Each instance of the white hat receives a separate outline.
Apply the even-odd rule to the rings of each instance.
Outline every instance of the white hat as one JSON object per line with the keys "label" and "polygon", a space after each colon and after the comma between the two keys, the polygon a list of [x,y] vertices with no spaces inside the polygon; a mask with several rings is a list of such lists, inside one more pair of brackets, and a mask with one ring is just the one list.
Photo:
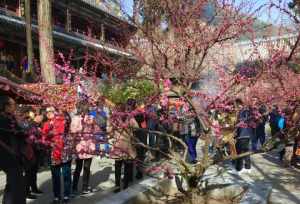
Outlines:
{"label": "white hat", "polygon": [[53,107],[48,107],[46,110],[46,112],[55,112],[55,108]]}

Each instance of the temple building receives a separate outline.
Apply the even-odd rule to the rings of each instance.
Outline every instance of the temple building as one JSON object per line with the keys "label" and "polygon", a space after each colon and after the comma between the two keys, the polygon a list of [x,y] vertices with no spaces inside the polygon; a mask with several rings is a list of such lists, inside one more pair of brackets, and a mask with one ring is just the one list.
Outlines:
{"label": "temple building", "polygon": [[[85,56],[87,52],[98,52],[104,54],[112,59],[119,60],[129,64],[135,60],[131,53],[126,51],[126,46],[128,45],[130,36],[134,35],[136,31],[136,27],[120,16],[115,14],[102,6],[100,0],[61,0],[57,1],[52,1],[52,15],[53,31],[54,47],[55,53],[60,52],[67,55],[72,51],[74,53],[72,59],[72,65],[78,69],[83,66]],[[24,9],[25,0],[0,0],[0,69],[7,69],[19,77],[26,68],[24,64],[24,60],[27,54],[26,49],[26,35]],[[34,58],[38,61],[39,56],[38,43],[37,8],[37,1],[31,1],[31,12],[33,36]],[[109,72],[109,76],[112,74],[110,68],[105,64],[99,64],[96,69],[97,75],[100,77],[103,72]]]}

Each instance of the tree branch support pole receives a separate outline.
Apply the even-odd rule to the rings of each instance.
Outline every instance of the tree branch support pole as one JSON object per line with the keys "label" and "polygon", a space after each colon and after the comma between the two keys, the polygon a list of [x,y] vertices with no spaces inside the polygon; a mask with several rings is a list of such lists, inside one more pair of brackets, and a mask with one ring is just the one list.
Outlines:
{"label": "tree branch support pole", "polygon": [[52,10],[51,0],[38,0],[38,16],[39,38],[39,43],[40,61],[42,76],[44,82],[51,84],[55,84],[56,80],[55,79],[54,55],[53,43],[52,28],[51,12]]}

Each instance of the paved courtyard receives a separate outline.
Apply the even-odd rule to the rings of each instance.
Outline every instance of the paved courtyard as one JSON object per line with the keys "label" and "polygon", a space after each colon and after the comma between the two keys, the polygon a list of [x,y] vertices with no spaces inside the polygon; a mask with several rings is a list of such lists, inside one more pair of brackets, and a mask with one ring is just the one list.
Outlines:
{"label": "paved courtyard", "polygon": [[[91,194],[74,198],[71,203],[74,204],[84,203],[88,204],[96,203],[96,201],[100,201],[101,199],[109,194],[111,194],[114,189],[114,161],[109,159],[103,158],[101,159],[96,157],[93,161],[91,169],[92,173],[90,181],[91,181],[91,185],[95,190],[95,192]],[[40,188],[44,193],[44,194],[40,196],[37,200],[28,200],[28,203],[33,204],[50,204],[53,198],[52,191],[51,174],[49,170],[38,173],[38,181]],[[0,174],[0,182],[1,196],[0,200],[2,200],[3,191],[5,183],[5,176],[2,171]],[[72,169],[74,170],[75,166],[73,164]],[[81,187],[81,183],[79,183],[79,188]]]}
{"label": "paved courtyard", "polygon": [[[280,204],[284,203],[291,204],[300,204],[300,170],[288,167],[284,167],[279,164],[275,154],[264,154],[262,155],[256,155],[252,157],[252,170],[251,174],[244,174],[240,175],[236,174],[236,179],[242,179],[248,182],[253,182],[258,181],[267,182],[272,185],[272,191],[269,200],[269,204]],[[72,200],[71,204],[79,204],[83,203],[90,204],[98,203],[103,199],[116,194],[113,193],[114,187],[114,169],[113,160],[102,158],[94,158],[92,166],[91,186],[95,188],[95,192],[91,194],[83,196],[80,196]],[[36,200],[29,201],[30,204],[46,204],[51,203],[52,199],[51,180],[51,176],[49,171],[44,171],[38,174],[38,179],[40,187],[45,193]],[[5,182],[5,175],[0,173],[0,192],[2,196]]]}
{"label": "paved courtyard", "polygon": [[264,154],[262,155],[257,155],[253,157],[254,161],[252,167],[254,171],[249,176],[251,180],[261,180],[269,183],[272,185],[272,189],[271,194],[269,200],[269,204],[300,204],[300,170],[290,167],[283,167],[278,161],[277,155],[273,154]]}

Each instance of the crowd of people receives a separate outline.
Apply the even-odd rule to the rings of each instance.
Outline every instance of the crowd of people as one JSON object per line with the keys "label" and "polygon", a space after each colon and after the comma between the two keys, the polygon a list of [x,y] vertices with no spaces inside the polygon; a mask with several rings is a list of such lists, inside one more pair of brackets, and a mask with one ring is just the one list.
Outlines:
{"label": "crowd of people", "polygon": [[[251,165],[250,154],[246,154],[249,152],[254,152],[252,153],[269,150],[266,146],[267,141],[273,140],[274,147],[278,153],[278,159],[283,166],[291,165],[299,168],[300,157],[299,153],[300,145],[300,140],[297,125],[299,121],[299,106],[295,103],[291,103],[284,109],[279,109],[279,107],[275,105],[269,108],[263,104],[253,99],[253,105],[244,105],[242,100],[238,99],[228,105],[227,109],[216,109],[211,111],[212,123],[212,132],[215,138],[217,150],[220,147],[226,147],[220,149],[227,151],[224,153],[233,157],[243,154],[247,155],[233,161],[236,170],[241,173],[246,172],[251,172]],[[293,146],[292,154],[286,152],[286,147]]]}
{"label": "crowd of people", "polygon": [[[18,106],[13,99],[6,96],[1,96],[0,137],[1,153],[0,168],[7,174],[7,181],[3,199],[3,203],[21,204],[26,202],[26,198],[31,199],[36,199],[38,194],[44,193],[38,188],[37,181],[37,174],[40,167],[45,164],[49,166],[51,171],[54,197],[54,203],[68,202],[72,194],[77,196],[78,192],[78,182],[83,168],[83,184],[81,189],[83,194],[90,193],[92,190],[90,186],[90,169],[93,157],[96,155],[103,155],[108,153],[107,143],[106,128],[107,114],[103,107],[98,106],[92,108],[81,106],[74,113],[69,113],[50,107],[43,109],[38,107],[24,106]],[[76,166],[72,176],[71,166],[73,161]],[[63,178],[63,187],[64,191],[61,195],[61,175]],[[104,145],[103,150],[99,146]]]}
{"label": "crowd of people", "polygon": [[[94,191],[90,185],[91,167],[94,156],[106,156],[115,160],[115,192],[126,189],[133,180],[134,171],[138,180],[144,178],[144,161],[146,157],[148,138],[147,128],[167,132],[171,129],[171,123],[167,121],[167,112],[162,110],[152,112],[154,117],[147,117],[144,109],[137,109],[136,101],[132,99],[113,114],[100,103],[94,105],[81,102],[74,111],[68,112],[52,107],[43,108],[38,106],[20,106],[11,98],[7,96],[0,96],[1,112],[0,139],[1,153],[0,168],[7,174],[7,182],[3,200],[4,204],[19,204],[26,203],[26,199],[37,199],[39,194],[44,194],[38,187],[37,178],[39,169],[42,165],[50,167],[53,193],[53,203],[69,202],[70,198],[82,194],[88,194]],[[168,152],[168,140],[151,134],[149,145],[152,149],[152,161],[161,159]],[[77,186],[83,169],[82,186]],[[76,167],[72,173],[72,163]],[[122,168],[124,168],[124,174],[122,177]],[[61,185],[61,176],[63,183],[63,189]],[[159,150],[157,154],[154,149]],[[111,120],[107,120],[110,115]],[[135,145],[139,143],[144,145]]]}
{"label": "crowd of people", "polygon": [[[138,180],[143,178],[146,157],[151,163],[166,158],[170,151],[183,152],[183,143],[187,146],[188,155],[187,162],[193,165],[199,162],[197,152],[197,143],[203,133],[203,127],[197,116],[186,106],[179,106],[179,108],[168,108],[156,105],[149,105],[145,107],[138,107],[135,100],[129,99],[126,104],[113,112],[107,108],[100,102],[96,104],[79,103],[74,111],[69,112],[51,107],[44,108],[29,106],[18,106],[13,99],[6,96],[0,96],[0,168],[7,174],[7,181],[3,200],[5,204],[25,204],[27,199],[37,199],[39,194],[43,193],[39,188],[37,182],[38,169],[43,165],[48,165],[51,169],[53,197],[53,203],[69,202],[71,198],[81,194],[88,194],[94,191],[90,184],[92,162],[95,156],[108,157],[115,160],[115,193],[125,189],[133,182],[135,176]],[[266,139],[266,125],[270,124],[272,137],[277,137],[282,144],[288,144],[285,131],[289,128],[289,120],[299,120],[299,116],[291,115],[294,111],[281,111],[275,105],[269,112],[267,107],[258,103],[254,106],[244,105],[240,99],[231,104],[231,109],[211,109],[211,136],[210,153],[235,156],[251,151],[255,152],[264,147]],[[234,160],[235,169],[239,172],[249,171],[251,167],[250,154]],[[295,136],[294,149],[290,164],[299,165],[300,142],[299,136]],[[279,150],[279,159],[284,161],[285,149],[284,145]],[[175,136],[177,140],[172,139],[159,134],[170,134]],[[83,170],[82,186],[78,187],[80,176]],[[61,185],[61,176],[63,183],[63,193]],[[72,172],[72,164],[76,166]]]}

